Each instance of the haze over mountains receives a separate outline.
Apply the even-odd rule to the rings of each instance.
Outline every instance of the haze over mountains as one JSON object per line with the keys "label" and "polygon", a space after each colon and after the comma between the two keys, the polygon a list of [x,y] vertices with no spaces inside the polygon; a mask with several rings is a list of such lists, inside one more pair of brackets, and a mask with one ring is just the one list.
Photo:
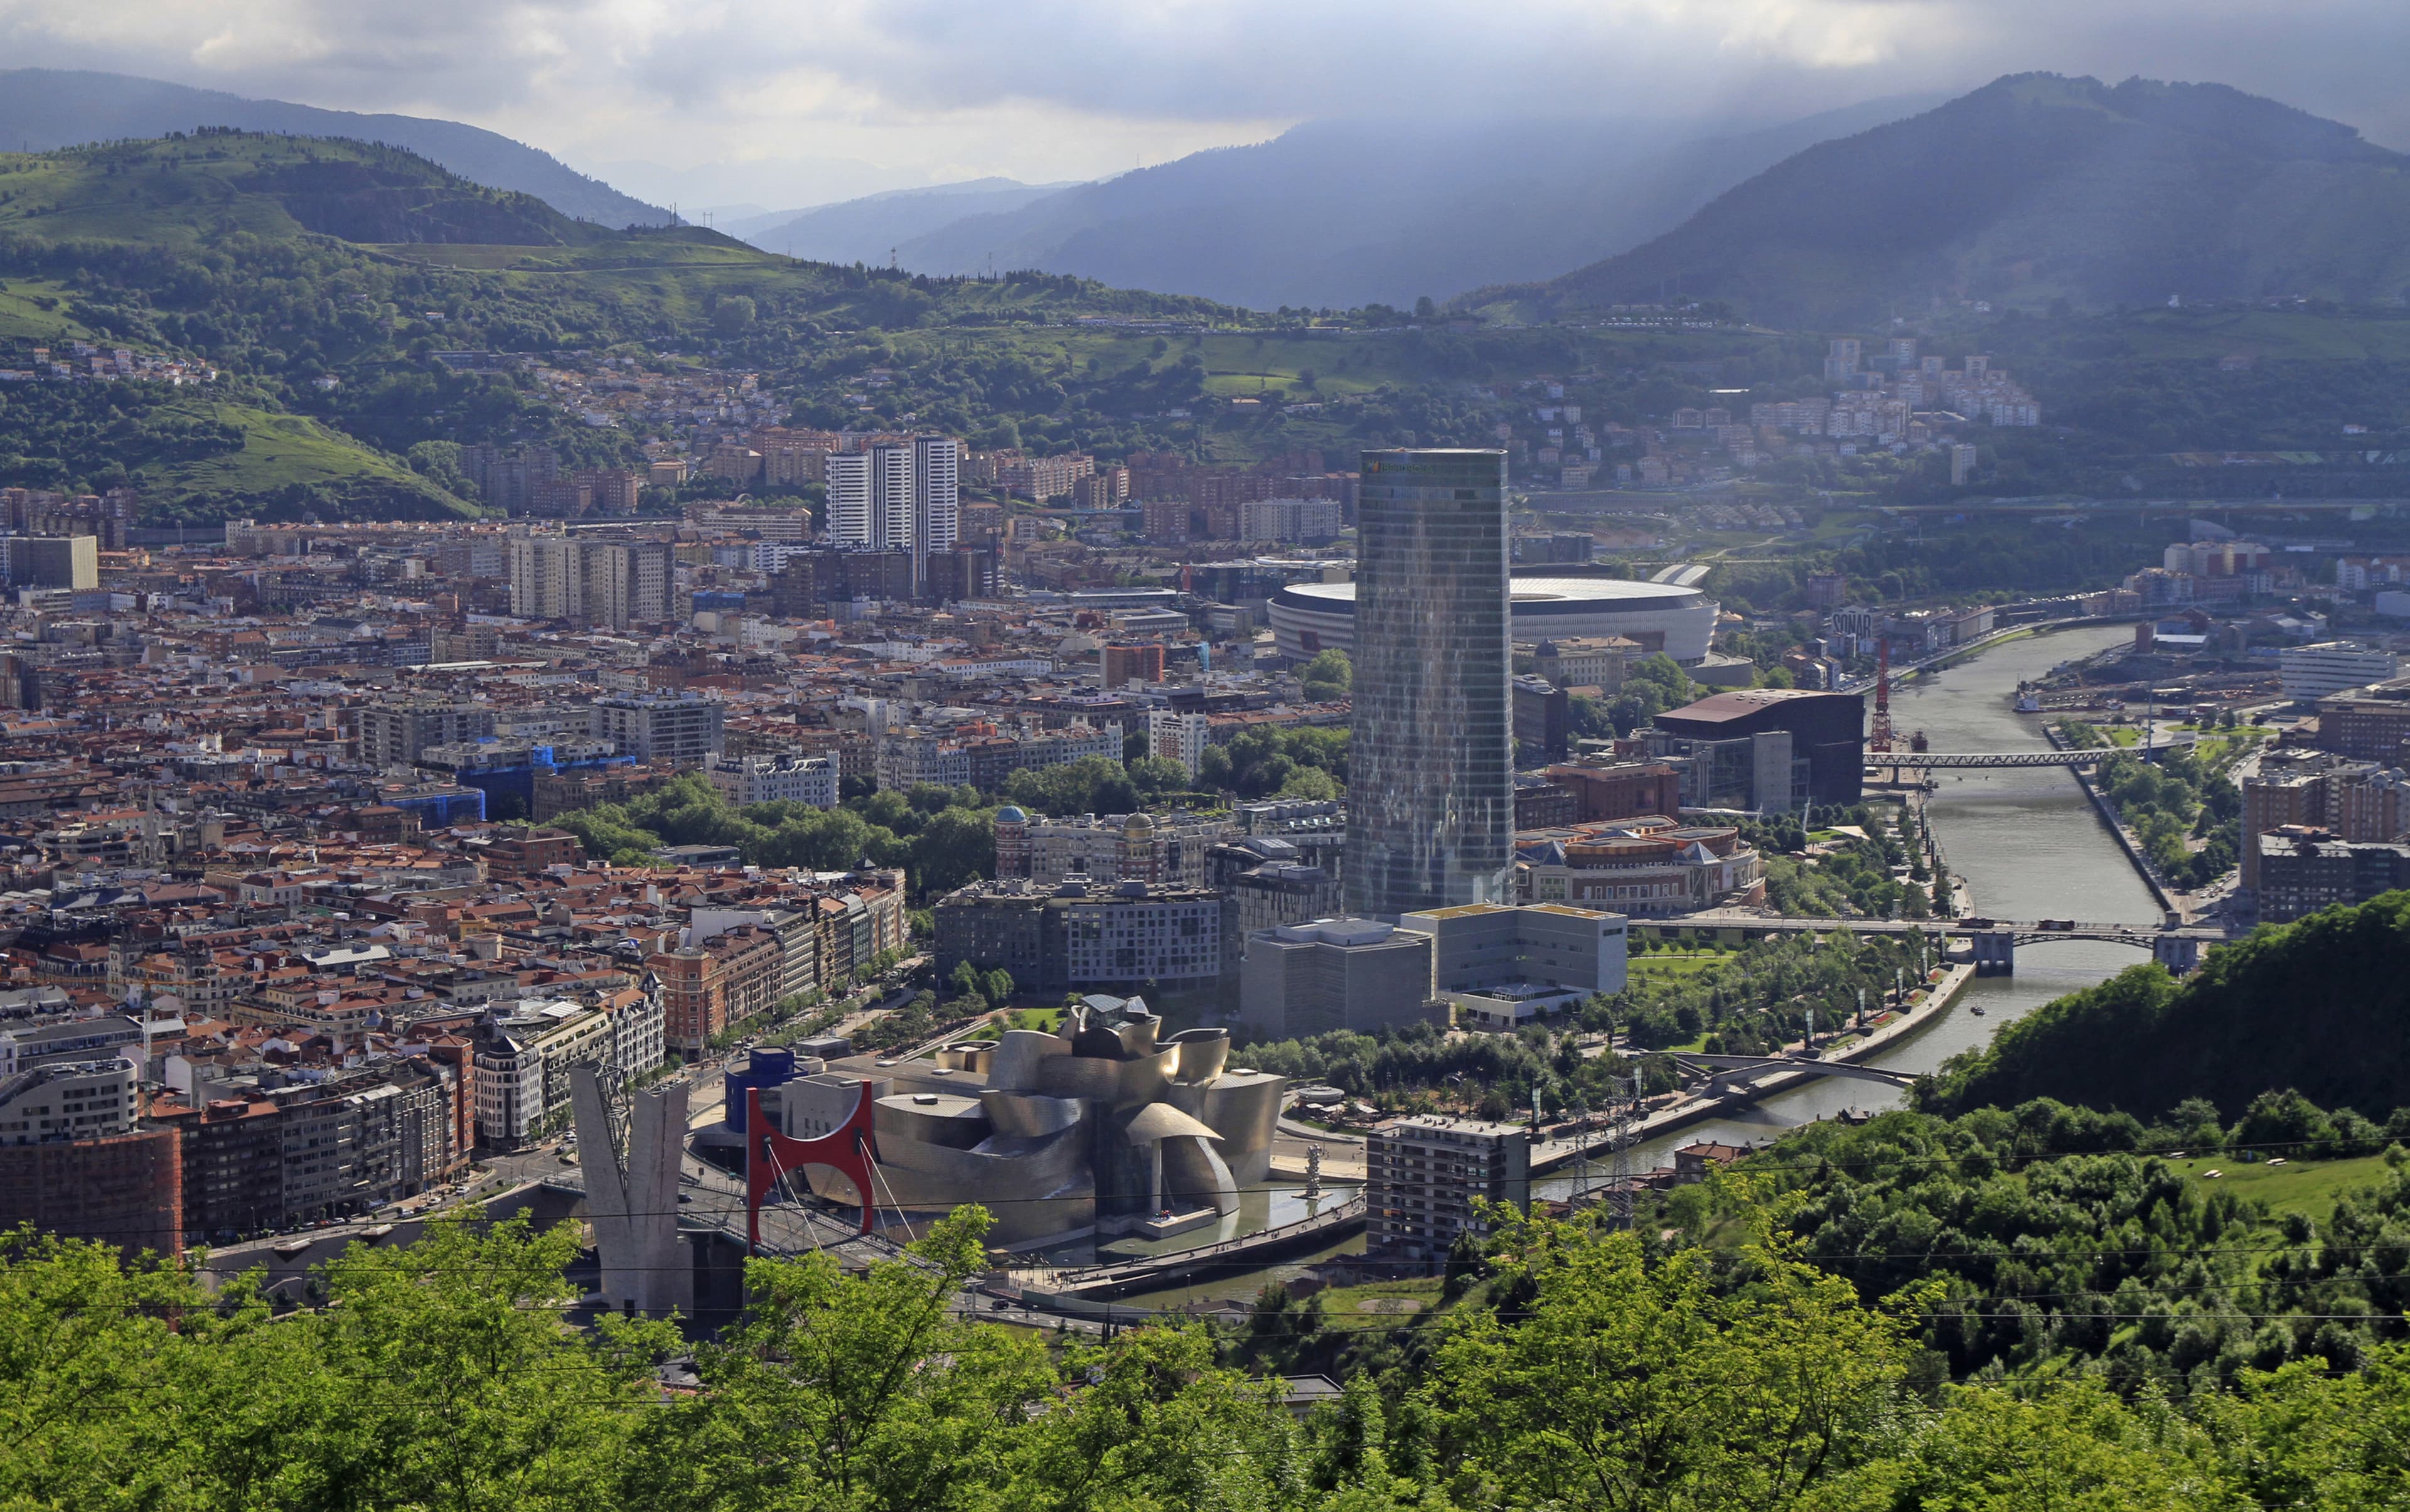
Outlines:
{"label": "haze over mountains", "polygon": [[[888,192],[800,211],[744,216],[741,229],[752,246],[806,259],[947,274],[1037,269],[1264,309],[1410,305],[1421,295],[1529,319],[1679,296],[1727,301],[1753,319],[1778,325],[1857,326],[1943,299],[2090,306],[2284,293],[2365,300],[2410,294],[2410,157],[2363,141],[2354,129],[2226,86],[2012,75],[1955,99],[1898,96],[1745,132],[1717,135],[1661,121],[1535,118],[1311,122],[1257,145],[1210,151],[1096,182],[1036,185],[997,178]],[[328,110],[105,73],[0,71],[0,145],[43,148],[216,125],[390,142],[479,184],[531,195],[565,215],[608,226],[664,224],[667,213],[501,135],[450,121]]]}
{"label": "haze over mountains", "polygon": [[1465,306],[1510,305],[1536,316],[1657,298],[1669,288],[1692,298],[1726,300],[1764,323],[1844,327],[1926,309],[1935,299],[2093,306],[2287,294],[2365,301],[2410,297],[2410,157],[2362,140],[2355,128],[2224,86],[2031,75],[2007,77],[1925,113],[1809,148],[1732,188],[1677,228],[1639,247],[1528,288],[1480,291]]}
{"label": "haze over mountains", "polygon": [[723,224],[723,228],[763,250],[810,259],[844,264],[861,262],[884,266],[906,240],[914,242],[966,218],[1007,213],[1082,185],[1065,184],[1032,185],[1006,178],[992,177],[936,186],[893,190],[799,211],[750,217],[741,224]]}
{"label": "haze over mountains", "polygon": [[207,126],[376,141],[406,149],[475,183],[537,196],[563,214],[610,226],[667,224],[668,213],[569,167],[544,152],[475,126],[444,120],[388,114],[366,114],[243,96],[120,74],[29,68],[0,71],[0,148],[40,152],[95,141],[160,136]]}
{"label": "haze over mountains", "polygon": [[910,270],[951,274],[1033,268],[1262,308],[1411,304],[1419,295],[1444,298],[1484,284],[1546,277],[1664,231],[1728,186],[1812,143],[1909,114],[1936,101],[1922,95],[1873,101],[1776,126],[1723,137],[1661,121],[1506,117],[1480,120],[1309,122],[1267,143],[1202,153],[1100,182],[1035,195],[1019,184],[982,193],[951,217],[939,191],[920,191],[824,208],[749,238],[757,246],[837,261],[894,262]]}

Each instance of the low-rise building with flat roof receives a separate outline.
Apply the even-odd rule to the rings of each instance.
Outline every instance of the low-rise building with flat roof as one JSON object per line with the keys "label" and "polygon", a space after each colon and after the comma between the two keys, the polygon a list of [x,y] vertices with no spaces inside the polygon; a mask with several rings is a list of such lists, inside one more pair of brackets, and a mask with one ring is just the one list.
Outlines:
{"label": "low-rise building with flat roof", "polygon": [[1445,1005],[1434,999],[1430,935],[1369,919],[1326,918],[1258,931],[1247,937],[1241,974],[1241,1020],[1250,1035],[1260,1040],[1292,1039],[1343,1029],[1367,1033],[1429,1020],[1445,1021]]}

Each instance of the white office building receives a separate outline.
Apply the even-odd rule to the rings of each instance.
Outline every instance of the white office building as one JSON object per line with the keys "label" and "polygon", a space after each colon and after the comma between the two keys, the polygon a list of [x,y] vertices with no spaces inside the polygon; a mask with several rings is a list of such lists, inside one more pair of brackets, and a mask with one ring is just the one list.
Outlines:
{"label": "white office building", "polygon": [[1457,1003],[1459,1022],[1469,1026],[1506,1029],[1540,1014],[1573,1007],[1591,995],[1621,993],[1627,981],[1627,917],[1553,902],[1518,906],[1474,904],[1402,914],[1400,927],[1430,935],[1433,940],[1433,975],[1436,990]]}
{"label": "white office building", "polygon": [[2329,642],[2284,649],[2280,657],[2281,691],[2287,699],[2301,704],[2394,677],[2398,670],[2397,658],[2390,652],[2349,642]]}

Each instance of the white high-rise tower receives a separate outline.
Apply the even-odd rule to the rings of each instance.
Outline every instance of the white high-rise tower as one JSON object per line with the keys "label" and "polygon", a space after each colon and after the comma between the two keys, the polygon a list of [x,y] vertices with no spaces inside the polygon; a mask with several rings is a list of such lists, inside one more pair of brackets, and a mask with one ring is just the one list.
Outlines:
{"label": "white high-rise tower", "polygon": [[839,546],[867,547],[878,544],[874,532],[872,458],[864,453],[838,453],[826,458],[824,474],[827,491],[830,535]]}
{"label": "white high-rise tower", "polygon": [[914,575],[916,594],[926,595],[929,591],[928,556],[954,549],[960,533],[959,443],[950,436],[919,436],[912,441],[912,479],[914,508]]}
{"label": "white high-rise tower", "polygon": [[882,550],[911,547],[914,519],[912,451],[907,445],[894,443],[875,445],[869,454],[870,487],[871,545]]}

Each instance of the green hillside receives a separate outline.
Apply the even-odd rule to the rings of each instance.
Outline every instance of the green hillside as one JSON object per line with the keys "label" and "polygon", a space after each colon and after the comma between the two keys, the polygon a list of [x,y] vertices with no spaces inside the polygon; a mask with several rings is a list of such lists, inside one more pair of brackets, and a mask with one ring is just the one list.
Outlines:
{"label": "green hillside", "polygon": [[240,231],[278,240],[311,232],[353,241],[460,242],[570,245],[607,236],[599,227],[569,219],[531,196],[477,186],[402,151],[360,142],[207,132],[186,138],[111,143],[38,154],[0,154],[0,232],[176,246],[205,245]]}
{"label": "green hillside", "polygon": [[2179,983],[2156,966],[2137,967],[2094,987],[2063,997],[2003,1028],[1986,1050],[1953,1057],[1917,1095],[1925,1111],[1951,1114],[2047,1098],[2154,1118],[2188,1098],[2207,1098],[2231,1119],[2263,1091],[2291,1087],[2325,1108],[2352,1108],[2376,1117],[2410,1098],[2410,893],[2393,893],[2362,906],[2329,910],[2212,952],[2200,971]]}
{"label": "green hillside", "polygon": [[251,507],[276,516],[440,518],[476,512],[399,460],[308,416],[277,411],[247,387],[123,383],[44,384],[0,385],[0,478],[25,486],[75,490],[128,485],[141,490],[152,523],[210,520]]}
{"label": "green hillside", "polygon": [[1549,314],[1668,297],[1725,301],[1772,324],[1845,326],[1973,299],[2043,309],[2060,298],[2079,307],[2287,295],[2367,300],[2399,298],[2410,279],[2410,158],[2361,141],[2351,128],[2219,85],[2100,81],[2038,74],[2008,77],[1927,113],[1808,149],[1722,195],[1676,230],[1631,252],[1531,288],[1482,291],[1458,302]]}
{"label": "green hillside", "polygon": [[841,332],[973,327],[1038,328],[1097,314],[1213,321],[1230,313],[1202,301],[1125,291],[1040,273],[960,281],[796,262],[690,225],[611,231],[563,216],[534,196],[483,187],[402,151],[359,142],[206,130],[195,135],[0,157],[0,366],[31,365],[33,347],[80,341],[211,364],[223,375],[206,401],[152,384],[29,385],[0,398],[0,483],[68,487],[134,482],[158,517],[425,515],[473,508],[413,472],[401,455],[418,442],[544,441],[578,464],[615,465],[632,459],[636,437],[582,425],[559,412],[526,372],[456,372],[430,359],[442,348],[530,354],[629,346],[677,359],[777,370]]}

